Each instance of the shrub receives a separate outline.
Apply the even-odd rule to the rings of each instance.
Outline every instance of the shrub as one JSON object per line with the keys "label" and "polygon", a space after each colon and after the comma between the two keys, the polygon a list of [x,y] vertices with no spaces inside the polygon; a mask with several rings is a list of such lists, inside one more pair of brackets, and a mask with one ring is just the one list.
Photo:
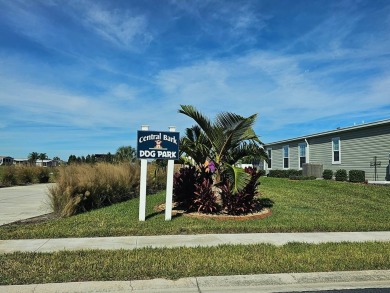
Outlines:
{"label": "shrub", "polygon": [[270,170],[268,175],[269,177],[284,178],[288,178],[291,176],[302,176],[302,171],[300,170],[293,169],[289,169],[287,170]]}
{"label": "shrub", "polygon": [[196,210],[197,212],[210,213],[215,213],[221,209],[217,203],[217,198],[214,193],[213,188],[212,180],[209,180],[204,176],[202,183],[195,183],[195,191],[194,193],[195,197],[193,201],[189,207],[189,210]]}
{"label": "shrub", "polygon": [[47,168],[42,167],[38,167],[37,178],[39,183],[48,183],[50,179],[50,170]]}
{"label": "shrub", "polygon": [[336,171],[335,176],[336,181],[347,181],[347,171],[344,169],[340,169]]}
{"label": "shrub", "polygon": [[365,171],[359,170],[350,170],[349,173],[349,181],[352,182],[365,182]]}
{"label": "shrub", "polygon": [[[194,211],[198,210],[200,206],[211,206],[211,198],[209,193],[208,186],[212,187],[212,172],[206,172],[205,168],[198,170],[195,166],[185,168],[181,168],[174,176],[173,191],[173,200],[178,203],[179,207],[187,211]],[[205,180],[209,182],[207,184]]]}
{"label": "shrub", "polygon": [[7,186],[12,186],[17,184],[17,180],[16,167],[14,166],[6,166],[3,171],[3,175],[1,181],[2,185]]}
{"label": "shrub", "polygon": [[323,172],[323,177],[325,180],[329,180],[333,179],[333,171],[329,169],[325,169]]}
{"label": "shrub", "polygon": [[239,215],[243,214],[252,213],[260,209],[259,205],[260,205],[259,199],[255,198],[258,194],[258,187],[260,183],[259,179],[262,173],[257,171],[253,168],[245,168],[245,172],[247,172],[252,177],[246,187],[237,193],[233,193],[230,186],[228,182],[221,186],[221,195],[223,203],[223,208],[228,214],[233,215]]}
{"label": "shrub", "polygon": [[139,192],[140,169],[138,165],[128,163],[124,163],[115,165],[106,163],[99,163],[95,165],[84,164],[80,165],[71,165],[60,168],[56,185],[49,188],[49,197],[54,212],[63,217],[68,216],[113,204],[119,202],[136,197]]}
{"label": "shrub", "polygon": [[173,199],[182,209],[187,210],[193,201],[195,194],[195,185],[197,180],[198,172],[195,166],[190,166],[192,167],[182,168],[174,174],[173,187]]}
{"label": "shrub", "polygon": [[36,182],[37,176],[37,167],[35,166],[17,166],[16,169],[17,179],[17,183],[22,185]]}

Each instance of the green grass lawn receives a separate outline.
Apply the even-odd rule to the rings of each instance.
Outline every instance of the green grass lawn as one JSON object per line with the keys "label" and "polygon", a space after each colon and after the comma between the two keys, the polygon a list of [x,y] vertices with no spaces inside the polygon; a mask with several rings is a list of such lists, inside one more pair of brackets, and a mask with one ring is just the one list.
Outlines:
{"label": "green grass lawn", "polygon": [[[147,248],[132,250],[104,251],[99,250],[77,251],[62,251],[54,253],[16,253],[0,255],[0,285],[59,282],[125,280],[161,278],[175,279],[185,277],[242,274],[249,274],[365,270],[377,270],[390,269],[390,242],[372,243],[327,243],[318,245],[298,243],[292,243],[282,246],[275,246],[267,244],[187,248],[157,249]],[[165,201],[165,192],[147,196],[147,218],[145,222],[138,222],[138,212],[139,200],[135,199],[98,210],[63,219],[57,219],[44,223],[0,227],[0,237],[4,239],[103,236],[179,234],[218,233],[280,232],[337,231],[371,231],[390,230],[390,187],[373,186],[321,180],[311,181],[291,181],[286,179],[262,178],[261,192],[263,198],[268,198],[274,202],[272,215],[262,220],[232,221],[220,221],[208,219],[195,219],[182,216],[173,217],[172,221],[164,222],[164,214],[153,211],[153,207]]]}
{"label": "green grass lawn", "polygon": [[5,255],[0,255],[0,285],[11,284],[29,284],[59,282],[129,280],[160,278],[175,279],[185,277],[227,275],[281,273],[342,271],[365,270],[379,270],[390,269],[390,243],[373,243],[330,243],[315,245],[310,244],[292,243],[280,247],[265,244],[253,245],[225,245],[214,247],[159,249],[148,248],[133,250],[103,251],[92,250],[88,251],[64,251],[53,253],[16,253]]}
{"label": "green grass lawn", "polygon": [[0,227],[0,239],[37,238],[81,237],[106,236],[183,234],[222,233],[279,232],[349,231],[379,231],[390,230],[390,188],[386,186],[378,186],[321,180],[291,181],[287,179],[271,178],[264,177],[260,186],[262,197],[271,199],[274,203],[271,216],[261,220],[233,221],[221,221],[210,219],[197,219],[181,216],[173,217],[172,221],[165,222],[164,214],[155,212],[152,207],[165,201],[165,192],[147,196],[147,218],[145,222],[138,222],[139,199],[135,199],[108,207],[67,218],[52,220],[46,223],[9,226]]}

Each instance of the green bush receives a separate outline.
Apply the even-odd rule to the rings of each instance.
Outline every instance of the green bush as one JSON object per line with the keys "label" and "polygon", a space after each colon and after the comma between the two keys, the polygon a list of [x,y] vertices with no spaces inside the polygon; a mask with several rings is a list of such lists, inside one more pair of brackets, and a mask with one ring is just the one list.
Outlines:
{"label": "green bush", "polygon": [[268,174],[268,177],[284,178],[288,178],[291,176],[302,176],[302,172],[301,170],[289,169],[287,170],[270,170]]}
{"label": "green bush", "polygon": [[347,181],[348,177],[347,176],[347,171],[344,169],[340,169],[336,171],[335,176],[336,181]]}
{"label": "green bush", "polygon": [[323,177],[325,180],[329,180],[333,179],[333,171],[329,169],[325,169],[323,172]]}
{"label": "green bush", "polygon": [[42,167],[38,167],[37,176],[37,178],[39,183],[48,183],[50,179],[50,170],[47,168]]}
{"label": "green bush", "polygon": [[110,205],[114,203],[123,201],[135,197],[139,194],[140,170],[138,165],[130,163],[123,163],[115,165],[106,163],[99,163],[94,165],[85,164],[79,165],[71,165],[60,168],[56,185],[49,188],[49,196],[53,210],[57,214],[63,217],[69,216]]}
{"label": "green bush", "polygon": [[359,170],[350,170],[349,173],[349,181],[352,182],[365,182],[365,171]]}

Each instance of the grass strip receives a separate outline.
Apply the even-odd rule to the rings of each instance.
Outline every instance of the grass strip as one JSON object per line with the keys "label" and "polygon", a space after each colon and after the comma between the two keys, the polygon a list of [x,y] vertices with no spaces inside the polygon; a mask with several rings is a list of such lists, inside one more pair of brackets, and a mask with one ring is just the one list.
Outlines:
{"label": "grass strip", "polygon": [[226,245],[209,247],[162,249],[148,248],[133,250],[103,251],[99,250],[47,253],[17,253],[0,255],[0,285],[87,281],[133,280],[159,278],[174,279],[186,277],[228,275],[312,272],[373,270],[381,270],[390,269],[390,242],[368,242],[366,243],[328,243],[319,245],[298,243],[290,243],[283,246],[275,246],[267,244],[251,245]]}
{"label": "grass strip", "polygon": [[195,219],[182,216],[173,217],[171,221],[164,221],[164,213],[155,212],[152,207],[165,202],[165,192],[147,196],[146,222],[138,222],[139,199],[135,199],[108,207],[67,218],[57,219],[45,223],[35,224],[6,226],[0,227],[0,239],[45,238],[78,237],[91,237],[145,235],[228,233],[296,232],[359,231],[390,231],[390,186],[378,186],[321,180],[292,181],[287,179],[263,177],[260,188],[262,198],[268,198],[274,202],[271,216],[261,220],[233,221],[221,221],[210,219]]}

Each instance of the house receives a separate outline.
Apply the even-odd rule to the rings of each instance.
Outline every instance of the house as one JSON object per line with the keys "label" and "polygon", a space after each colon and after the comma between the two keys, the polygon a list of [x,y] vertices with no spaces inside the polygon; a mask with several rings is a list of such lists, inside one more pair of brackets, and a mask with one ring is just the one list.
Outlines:
{"label": "house", "polygon": [[58,166],[58,161],[56,160],[47,159],[45,160],[39,160],[39,158],[36,162],[36,166],[50,167],[54,167]]}
{"label": "house", "polygon": [[27,159],[14,159],[13,162],[14,165],[27,165],[29,164],[29,160]]}
{"label": "house", "polygon": [[390,180],[389,162],[390,158],[390,119],[380,121],[342,128],[295,138],[265,144],[264,146],[269,157],[269,162],[264,164],[266,170],[296,169],[301,170],[304,163],[317,164],[322,165],[323,170],[328,169],[335,171],[340,169],[351,170],[363,170],[367,180]]}
{"label": "house", "polygon": [[11,157],[7,156],[0,156],[0,166],[3,165],[11,165],[13,164],[13,160],[15,160]]}

